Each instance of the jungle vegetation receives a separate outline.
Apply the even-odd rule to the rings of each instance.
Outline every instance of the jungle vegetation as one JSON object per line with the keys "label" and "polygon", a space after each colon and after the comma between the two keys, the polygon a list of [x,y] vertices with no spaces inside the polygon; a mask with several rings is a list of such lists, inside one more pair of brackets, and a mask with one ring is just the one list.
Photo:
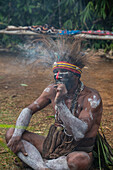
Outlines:
{"label": "jungle vegetation", "polygon": [[[55,28],[66,29],[90,30],[104,30],[113,31],[113,5],[112,0],[53,0],[1,0],[0,5],[0,29],[2,29],[8,26],[8,25],[21,26],[41,25],[46,24],[54,26]],[[2,40],[1,43],[4,44],[8,44],[12,40],[13,43],[18,43],[19,38],[21,38],[17,36],[1,35],[0,36]],[[100,41],[95,42],[96,45],[95,48],[104,48],[106,47],[106,43],[110,45],[111,49],[112,47],[111,42],[107,41],[103,43]],[[105,44],[102,47],[101,44]]]}

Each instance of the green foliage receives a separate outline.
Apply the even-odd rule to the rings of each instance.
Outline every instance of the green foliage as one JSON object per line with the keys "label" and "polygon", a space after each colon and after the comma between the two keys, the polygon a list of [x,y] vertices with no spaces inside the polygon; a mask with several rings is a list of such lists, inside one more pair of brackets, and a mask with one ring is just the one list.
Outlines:
{"label": "green foliage", "polygon": [[[68,29],[90,30],[91,29],[96,30],[100,29],[101,30],[106,30],[113,31],[113,8],[112,1],[110,0],[101,0],[103,1],[97,0],[47,0],[3,0],[1,1],[0,10],[0,29],[2,29],[9,25],[20,26],[38,25],[42,25],[46,23],[50,25],[52,25],[57,28]],[[7,44],[9,40],[4,35],[2,38],[2,42]],[[99,45],[95,44],[96,47],[97,45],[99,49]]]}
{"label": "green foliage", "polygon": [[81,17],[81,21],[83,21],[84,25],[88,19],[91,23],[94,11],[94,6],[93,2],[89,2],[83,11],[80,13]]}
{"label": "green foliage", "polygon": [[113,150],[112,148],[108,143],[104,134],[105,133],[100,132],[102,133],[100,135],[99,131],[96,137],[96,140],[95,145],[93,150],[93,154],[94,158],[93,164],[96,169],[99,168],[99,170],[102,170],[103,168],[107,170],[112,170],[113,168]]}
{"label": "green foliage", "polygon": [[23,38],[25,37],[17,35],[12,35],[2,34],[1,36],[0,34],[0,39],[3,41],[0,41],[0,46],[8,48],[12,51],[13,51],[17,50],[16,45],[23,42]]}
{"label": "green foliage", "polygon": [[73,29],[78,26],[79,28],[86,29],[90,29],[93,25],[93,27],[98,28],[98,24],[100,29],[106,27],[106,26],[105,22],[109,20],[110,21],[111,21],[108,26],[111,30],[113,26],[112,21],[113,17],[113,13],[112,2],[107,0],[99,1],[101,0],[53,0],[23,0],[5,0],[1,2],[0,11],[0,27],[9,25],[21,26],[30,25],[44,24],[46,23],[51,24],[56,27],[59,28],[59,18],[61,21],[61,26],[67,28],[68,28],[70,24],[70,29]]}

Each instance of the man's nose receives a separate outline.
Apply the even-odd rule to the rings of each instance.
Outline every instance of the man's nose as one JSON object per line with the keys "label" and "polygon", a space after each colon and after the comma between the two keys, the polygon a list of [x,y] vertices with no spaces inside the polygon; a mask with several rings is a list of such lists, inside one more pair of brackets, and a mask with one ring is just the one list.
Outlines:
{"label": "man's nose", "polygon": [[58,71],[56,77],[57,81],[58,79],[62,79],[61,73],[59,72]]}
{"label": "man's nose", "polygon": [[58,81],[59,77],[59,72],[57,72],[56,78]]}

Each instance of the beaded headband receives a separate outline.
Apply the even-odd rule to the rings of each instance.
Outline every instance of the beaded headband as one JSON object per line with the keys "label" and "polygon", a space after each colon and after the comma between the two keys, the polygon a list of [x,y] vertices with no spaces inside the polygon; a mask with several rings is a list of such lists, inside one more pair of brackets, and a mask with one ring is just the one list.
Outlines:
{"label": "beaded headband", "polygon": [[81,75],[82,71],[80,67],[77,66],[64,61],[59,61],[61,62],[54,62],[53,67],[53,72],[55,69],[62,68],[60,69],[65,69],[74,73]]}

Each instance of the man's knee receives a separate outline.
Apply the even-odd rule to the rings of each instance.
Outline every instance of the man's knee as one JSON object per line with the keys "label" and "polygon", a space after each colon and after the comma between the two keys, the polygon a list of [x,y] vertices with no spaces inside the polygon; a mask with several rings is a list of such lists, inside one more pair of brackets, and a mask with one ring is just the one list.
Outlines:
{"label": "man's knee", "polygon": [[8,143],[12,136],[14,131],[14,128],[9,128],[11,129],[8,129],[5,136],[6,142],[7,143]]}
{"label": "man's knee", "polygon": [[87,170],[90,168],[91,162],[91,158],[87,153],[83,152],[72,152],[74,153],[70,153],[67,157],[67,160],[69,168],[72,170],[84,170],[82,169]]}

